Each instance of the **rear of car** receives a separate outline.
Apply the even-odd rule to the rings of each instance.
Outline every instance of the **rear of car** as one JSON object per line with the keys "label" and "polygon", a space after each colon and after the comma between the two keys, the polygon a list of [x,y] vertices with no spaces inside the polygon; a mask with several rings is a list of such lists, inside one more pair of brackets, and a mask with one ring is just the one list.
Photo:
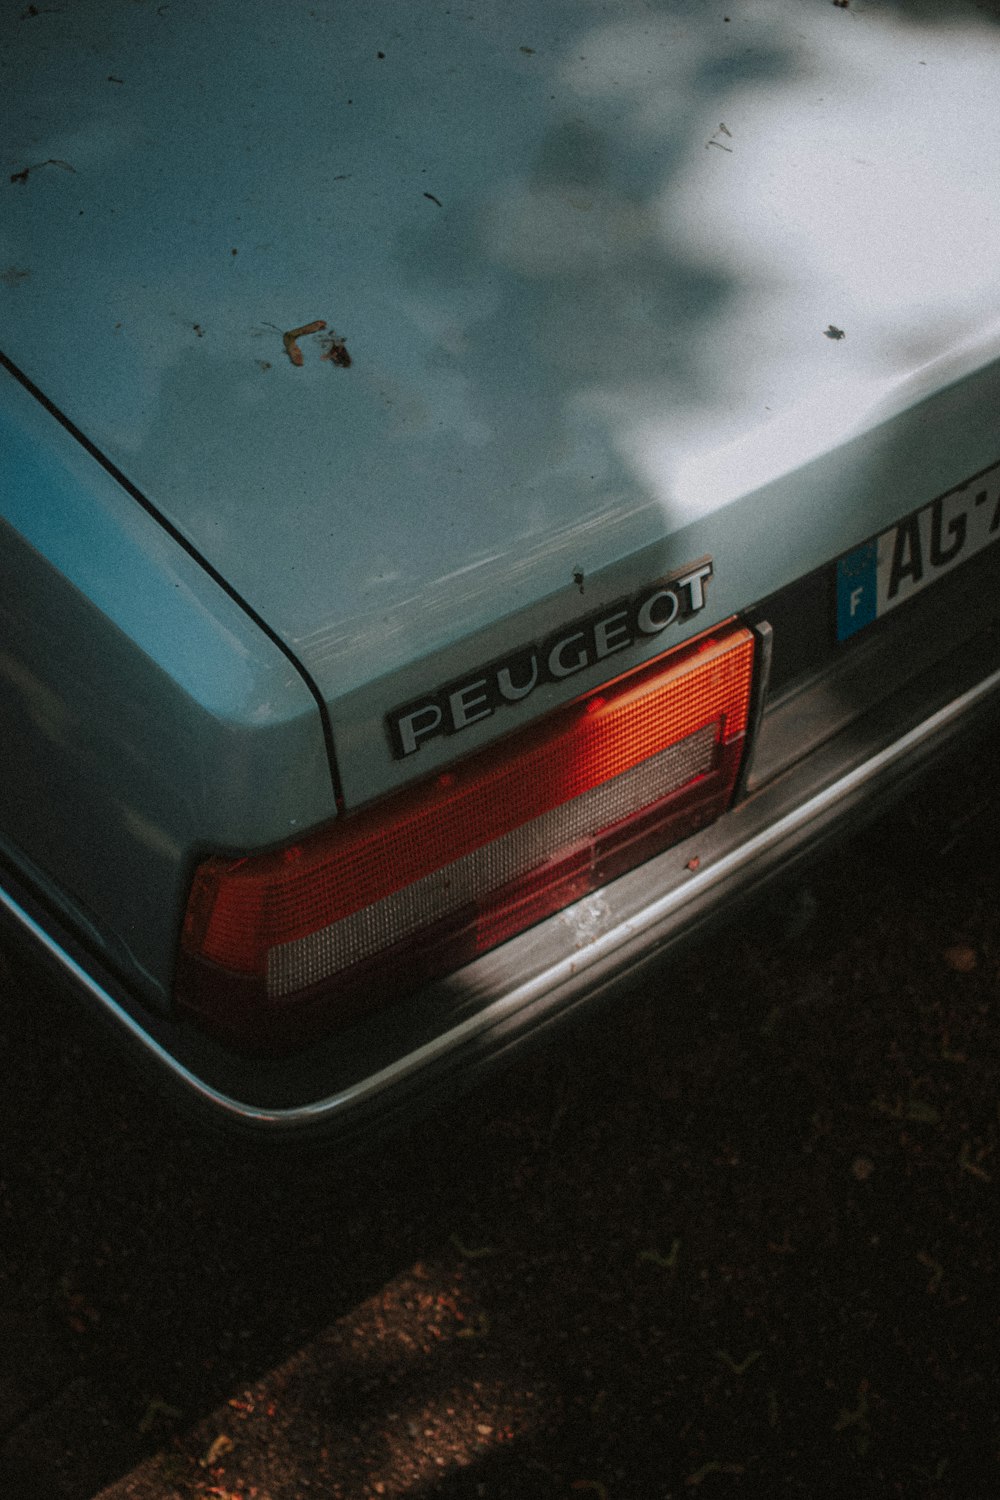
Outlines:
{"label": "rear of car", "polygon": [[971,8],[949,19],[749,3],[733,18],[680,2],[601,13],[557,4],[458,18],[446,6],[281,11],[262,4],[144,10],[108,2],[82,17],[40,10],[6,22],[7,173],[1,294],[0,719],[0,899],[7,913],[167,1085],[217,1118],[274,1134],[365,1129],[455,1083],[575,1007],[613,989],[847,822],[880,806],[959,736],[994,722],[1000,675],[1000,273],[987,249],[1000,191],[990,168],[997,31]]}

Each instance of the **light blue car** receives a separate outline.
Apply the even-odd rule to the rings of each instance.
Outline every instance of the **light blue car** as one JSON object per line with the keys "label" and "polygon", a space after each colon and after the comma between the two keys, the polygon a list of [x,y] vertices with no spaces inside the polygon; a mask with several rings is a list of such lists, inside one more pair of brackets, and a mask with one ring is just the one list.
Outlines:
{"label": "light blue car", "polygon": [[513,0],[507,4],[234,0],[22,5],[0,20],[0,906],[172,1091],[216,1119],[274,1135],[375,1129],[622,980],[855,815],[879,806],[958,736],[995,721],[1000,674],[1000,108],[1000,25],[976,5],[685,0]]}

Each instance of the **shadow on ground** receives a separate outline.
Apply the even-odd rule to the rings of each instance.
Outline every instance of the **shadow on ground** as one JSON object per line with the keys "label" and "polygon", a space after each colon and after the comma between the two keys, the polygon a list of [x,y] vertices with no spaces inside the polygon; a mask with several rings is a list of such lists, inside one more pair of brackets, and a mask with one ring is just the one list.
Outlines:
{"label": "shadow on ground", "polygon": [[5,1094],[0,1176],[4,1297],[0,1470],[5,1494],[87,1500],[104,1484],[110,1497],[261,1496],[678,1496],[724,1480],[732,1493],[961,1495],[996,1479],[997,1068],[998,816],[981,797],[989,755],[966,773],[944,772],[918,804],[832,854],[796,887],[784,887],[620,1008],[594,1015],[460,1103],[431,1117],[376,1155],[344,1164],[331,1152],[264,1158],[188,1134],[84,1039],[54,1040],[43,997],[24,992],[4,1014]]}

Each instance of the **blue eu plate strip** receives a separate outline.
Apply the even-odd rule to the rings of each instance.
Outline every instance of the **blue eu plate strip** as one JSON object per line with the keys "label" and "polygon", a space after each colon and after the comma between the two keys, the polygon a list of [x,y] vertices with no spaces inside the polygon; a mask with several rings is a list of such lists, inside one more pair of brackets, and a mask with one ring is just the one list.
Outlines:
{"label": "blue eu plate strip", "polygon": [[837,640],[844,641],[874,621],[877,615],[877,542],[872,539],[837,561]]}

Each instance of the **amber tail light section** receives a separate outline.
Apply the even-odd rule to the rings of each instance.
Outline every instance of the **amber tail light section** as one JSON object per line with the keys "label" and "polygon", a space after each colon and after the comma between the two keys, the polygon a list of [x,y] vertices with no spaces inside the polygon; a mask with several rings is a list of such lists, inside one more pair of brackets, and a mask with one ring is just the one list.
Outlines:
{"label": "amber tail light section", "polygon": [[196,870],[185,917],[177,979],[178,1004],[233,1047],[275,1050],[296,1046],[459,967],[693,832],[729,806],[740,768],[751,692],[753,635],[732,622],[638,668],[415,786],[335,821],[293,845],[244,857],[208,858]]}

